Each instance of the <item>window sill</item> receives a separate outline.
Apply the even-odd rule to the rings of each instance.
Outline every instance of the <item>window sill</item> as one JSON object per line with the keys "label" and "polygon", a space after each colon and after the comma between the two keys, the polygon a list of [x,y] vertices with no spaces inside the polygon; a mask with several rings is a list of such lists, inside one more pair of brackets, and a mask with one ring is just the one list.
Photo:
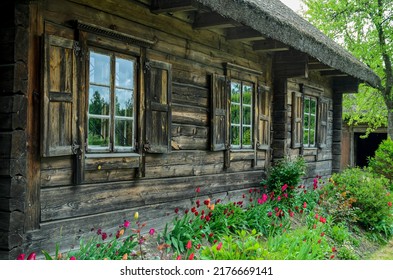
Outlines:
{"label": "window sill", "polygon": [[303,154],[306,155],[315,155],[313,156],[317,155],[318,151],[318,148],[316,147],[304,147],[303,150]]}
{"label": "window sill", "polygon": [[242,149],[238,148],[240,149],[231,148],[230,151],[235,153],[237,152],[241,153],[242,152],[254,152],[254,149],[248,148]]}
{"label": "window sill", "polygon": [[85,156],[85,158],[89,159],[90,157],[91,159],[98,158],[114,158],[131,157],[139,157],[142,155],[135,153],[86,153]]}

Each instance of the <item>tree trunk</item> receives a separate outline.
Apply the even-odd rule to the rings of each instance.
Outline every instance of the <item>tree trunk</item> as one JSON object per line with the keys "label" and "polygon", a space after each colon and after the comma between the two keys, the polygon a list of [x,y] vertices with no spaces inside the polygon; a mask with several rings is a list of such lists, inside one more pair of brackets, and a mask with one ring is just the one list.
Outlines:
{"label": "tree trunk", "polygon": [[390,139],[393,139],[393,106],[390,108],[389,109],[390,105],[388,108],[388,121],[387,134]]}

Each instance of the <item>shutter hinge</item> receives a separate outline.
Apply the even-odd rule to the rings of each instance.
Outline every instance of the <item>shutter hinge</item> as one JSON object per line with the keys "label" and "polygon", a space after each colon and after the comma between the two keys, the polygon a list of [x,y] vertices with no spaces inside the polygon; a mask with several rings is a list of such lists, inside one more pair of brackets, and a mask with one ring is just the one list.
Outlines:
{"label": "shutter hinge", "polygon": [[144,64],[144,73],[145,73],[151,70],[151,63],[148,61],[147,60]]}
{"label": "shutter hinge", "polygon": [[75,143],[74,141],[71,147],[72,151],[72,153],[75,155],[80,155],[82,152],[80,145],[75,141]]}
{"label": "shutter hinge", "polygon": [[80,57],[82,54],[80,43],[78,41],[74,41],[73,48],[74,52],[77,57]]}
{"label": "shutter hinge", "polygon": [[146,141],[146,142],[143,147],[144,151],[147,152],[151,149],[151,145],[150,145],[149,141]]}

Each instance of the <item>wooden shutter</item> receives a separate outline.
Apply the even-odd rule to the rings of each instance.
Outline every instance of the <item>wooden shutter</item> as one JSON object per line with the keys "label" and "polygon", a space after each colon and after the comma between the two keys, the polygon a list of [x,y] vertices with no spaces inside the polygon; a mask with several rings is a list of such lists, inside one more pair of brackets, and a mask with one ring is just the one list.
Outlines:
{"label": "wooden shutter", "polygon": [[256,148],[260,150],[268,150],[270,147],[270,89],[260,84],[257,91],[257,111],[256,134]]}
{"label": "wooden shutter", "polygon": [[76,107],[77,85],[76,79],[78,74],[77,69],[76,53],[79,49],[75,41],[69,39],[48,35],[46,35],[44,45],[43,80],[42,112],[41,123],[41,152],[42,156],[47,157],[69,155],[76,153],[76,144],[77,132],[76,128],[77,116]]}
{"label": "wooden shutter", "polygon": [[155,61],[148,61],[145,66],[146,72],[146,126],[145,128],[146,134],[144,150],[149,153],[168,153],[171,149],[171,99],[171,86],[172,82],[171,73],[171,65],[167,63]]}
{"label": "wooden shutter", "polygon": [[317,132],[318,146],[319,148],[323,148],[326,147],[327,143],[328,120],[328,116],[329,100],[322,97],[318,99],[318,120],[317,118],[318,124]]}
{"label": "wooden shutter", "polygon": [[303,96],[301,92],[293,92],[292,95],[292,130],[291,128],[292,136],[292,148],[299,148],[302,146],[303,138],[302,140],[303,134]]}
{"label": "wooden shutter", "polygon": [[216,75],[215,73],[212,77],[211,86],[212,91],[211,94],[211,151],[222,151],[227,149],[229,144],[228,141],[229,124],[228,121],[229,118],[228,113],[228,104],[229,84],[225,76]]}

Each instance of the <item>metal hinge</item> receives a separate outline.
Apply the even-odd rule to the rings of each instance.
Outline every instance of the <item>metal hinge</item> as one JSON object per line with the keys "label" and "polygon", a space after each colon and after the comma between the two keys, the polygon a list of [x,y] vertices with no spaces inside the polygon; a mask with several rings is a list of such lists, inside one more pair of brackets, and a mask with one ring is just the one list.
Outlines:
{"label": "metal hinge", "polygon": [[82,50],[79,42],[78,41],[74,41],[73,48],[75,55],[75,56],[80,57],[82,54]]}

